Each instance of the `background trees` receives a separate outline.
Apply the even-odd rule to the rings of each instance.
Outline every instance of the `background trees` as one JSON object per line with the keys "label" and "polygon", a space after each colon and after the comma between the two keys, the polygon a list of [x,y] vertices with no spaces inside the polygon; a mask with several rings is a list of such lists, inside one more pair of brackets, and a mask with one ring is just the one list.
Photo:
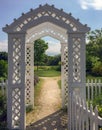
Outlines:
{"label": "background trees", "polygon": [[102,76],[102,28],[99,30],[95,30],[88,33],[87,37],[89,42],[88,43],[86,46],[86,70],[87,74],[93,75],[96,76]]}
{"label": "background trees", "polygon": [[[86,46],[86,71],[87,75],[100,76],[102,76],[102,27],[99,31],[99,29],[92,31],[90,31],[87,35],[88,42]],[[46,51],[48,48],[48,43],[47,43],[43,40],[41,39],[39,39],[34,42],[34,64],[38,66],[38,65],[42,65],[51,66],[59,65],[59,69],[60,68],[61,56],[60,54],[54,56],[50,56],[46,55]],[[8,54],[5,52],[0,52],[0,79],[2,79],[3,77],[3,79],[7,78],[7,64]]]}
{"label": "background trees", "polygon": [[37,67],[37,71],[38,70],[38,66],[41,65],[42,62],[45,56],[45,52],[48,48],[48,43],[47,43],[43,40],[41,39],[39,39],[35,41],[34,44],[34,63]]}
{"label": "background trees", "polygon": [[0,80],[5,79],[7,79],[7,68],[8,64],[7,66],[8,54],[5,52],[0,52]]}

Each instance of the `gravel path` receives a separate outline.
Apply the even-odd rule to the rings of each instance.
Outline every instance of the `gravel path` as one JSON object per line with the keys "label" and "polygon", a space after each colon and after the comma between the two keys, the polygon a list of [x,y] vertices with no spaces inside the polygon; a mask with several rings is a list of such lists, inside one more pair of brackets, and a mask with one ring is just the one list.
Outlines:
{"label": "gravel path", "polygon": [[36,109],[38,110],[33,111],[27,115],[27,124],[29,124],[37,121],[55,112],[61,108],[61,90],[60,90],[58,85],[57,82],[60,78],[61,77],[42,77],[42,78],[44,81],[42,88],[40,97],[39,98],[39,104],[40,104],[38,108]]}

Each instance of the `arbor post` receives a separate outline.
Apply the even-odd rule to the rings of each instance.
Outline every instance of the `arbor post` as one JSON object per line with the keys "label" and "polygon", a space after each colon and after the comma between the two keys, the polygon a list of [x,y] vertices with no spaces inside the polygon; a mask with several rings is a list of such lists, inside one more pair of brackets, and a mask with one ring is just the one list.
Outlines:
{"label": "arbor post", "polygon": [[21,130],[25,130],[25,113],[26,115],[25,106],[25,33],[20,34],[18,33],[14,33],[12,34],[8,34],[8,86],[7,109],[7,120],[8,128],[11,130],[17,129]]}

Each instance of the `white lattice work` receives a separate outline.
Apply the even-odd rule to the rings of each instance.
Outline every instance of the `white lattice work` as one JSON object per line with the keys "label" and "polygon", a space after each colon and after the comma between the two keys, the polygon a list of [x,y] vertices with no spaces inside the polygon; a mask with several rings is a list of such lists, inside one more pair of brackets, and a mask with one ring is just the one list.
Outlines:
{"label": "white lattice work", "polygon": [[[91,29],[87,27],[87,26],[80,23],[78,19],[75,19],[72,15],[71,17],[71,13],[67,14],[62,9],[60,10],[56,8],[52,5],[52,6],[45,4],[47,5],[41,6],[40,4],[39,8],[35,9],[36,10],[31,9],[30,12],[26,13],[27,14],[22,13],[22,16],[16,20],[15,18],[13,23],[9,25],[6,25],[3,29],[4,32],[8,33],[8,57],[9,61],[8,68],[9,71],[8,76],[8,103],[7,107],[8,123],[8,128],[11,130],[16,130],[15,126],[18,126],[18,130],[25,130],[25,92],[26,94],[26,103],[29,104],[33,104],[34,102],[33,97],[34,93],[33,90],[34,84],[33,79],[34,81],[33,66],[33,61],[35,61],[30,59],[33,59],[33,53],[31,54],[32,50],[31,46],[25,48],[26,43],[30,43],[30,41],[32,41],[43,36],[48,35],[53,37],[57,39],[62,43],[67,43],[68,47],[67,49],[66,47],[62,49],[62,56],[63,62],[62,60],[63,65],[62,74],[62,78],[61,78],[63,82],[62,88],[63,96],[62,103],[67,104],[67,100],[68,98],[69,123],[71,117],[70,114],[71,110],[70,99],[70,94],[77,88],[79,89],[78,94],[83,97],[85,98],[85,86],[84,81],[85,83],[85,33],[89,31]],[[70,123],[68,124],[69,128],[69,130],[71,125]],[[26,64],[26,71],[25,68],[25,62]],[[26,93],[25,90],[25,86],[26,88]],[[68,52],[68,56],[67,58],[67,54]],[[26,60],[25,58],[26,55]],[[69,95],[66,94],[68,93]]]}
{"label": "white lattice work", "polygon": [[80,64],[81,50],[81,39],[79,38],[73,38],[73,82],[77,82],[75,81],[80,82],[81,82],[81,69]]}
{"label": "white lattice work", "polygon": [[15,126],[20,127],[20,123],[21,113],[20,111],[21,107],[21,94],[20,89],[16,88],[12,91],[12,120],[13,126],[17,127]]}
{"label": "white lattice work", "polygon": [[27,105],[31,105],[34,106],[34,45],[32,44],[26,44],[26,103]]}
{"label": "white lattice work", "polygon": [[64,68],[64,78],[63,76],[64,80],[64,84],[65,94],[64,92],[65,98],[65,106],[69,105],[68,104],[68,47],[66,45],[64,48],[64,66],[63,64]]}
{"label": "white lattice work", "polygon": [[[57,10],[53,8],[53,5],[52,7],[47,5],[44,6],[46,7],[42,7],[40,5],[40,11],[38,7],[34,13],[33,9],[28,13],[31,15],[27,15],[25,19],[14,28],[14,31],[21,31],[24,27],[26,25],[31,22],[33,23],[34,22],[38,21],[38,19],[41,20],[45,17],[45,19],[49,17],[51,19],[55,19],[57,21],[64,22],[68,27],[69,25],[71,29],[72,27],[72,31],[78,31],[78,28],[76,24],[73,24],[75,23],[71,21],[74,19],[69,16],[71,16],[71,12],[68,17],[68,15],[63,15],[63,10],[61,10],[61,14],[60,12],[59,14]],[[50,10],[46,10],[49,8],[50,8]],[[43,9],[43,10],[42,12],[41,7]],[[24,16],[24,12],[22,15]],[[68,19],[69,17],[72,19]]]}
{"label": "white lattice work", "polygon": [[[21,58],[21,42],[20,38],[13,38],[13,57],[12,55],[13,59],[13,68],[12,72],[13,70],[12,79],[12,84],[15,84],[16,85],[21,83],[21,68],[20,64]],[[21,104],[21,90],[18,88],[13,88],[12,93],[12,124],[14,127],[17,126],[19,127],[20,125],[20,120],[21,112],[20,114]]]}
{"label": "white lattice work", "polygon": [[27,34],[26,40],[29,44],[30,41],[30,43],[38,39],[40,38],[38,37],[42,37],[47,36],[47,35],[59,40],[60,41],[62,42],[60,43],[67,43],[67,34],[66,30],[61,28],[61,27],[55,25],[49,22],[44,22],[46,23],[43,23],[35,27],[29,29],[27,32],[28,36]]}
{"label": "white lattice work", "polygon": [[21,59],[21,42],[19,38],[14,38],[13,41],[13,73],[12,80],[13,84],[19,83],[17,84],[21,83],[21,69],[19,63]]}
{"label": "white lattice work", "polygon": [[61,69],[61,78],[62,92],[62,106],[63,108],[67,107],[68,103],[68,45],[65,43],[61,43],[61,60],[62,64]]}

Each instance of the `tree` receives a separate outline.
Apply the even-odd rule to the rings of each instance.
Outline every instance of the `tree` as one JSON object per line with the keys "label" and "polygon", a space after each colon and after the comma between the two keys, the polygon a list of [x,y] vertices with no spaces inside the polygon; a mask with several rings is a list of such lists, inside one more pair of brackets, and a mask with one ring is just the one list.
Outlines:
{"label": "tree", "polygon": [[86,46],[86,69],[87,67],[86,71],[87,73],[93,75],[98,76],[102,76],[102,66],[101,68],[102,62],[102,29],[98,30],[97,28],[97,30],[89,32],[87,36],[89,42],[88,43]]}
{"label": "tree", "polygon": [[0,52],[0,60],[4,60],[7,61],[8,60],[8,56],[7,52]]}
{"label": "tree", "polygon": [[34,44],[34,62],[36,66],[37,64],[37,69],[38,71],[38,66],[42,64],[41,63],[43,60],[45,53],[48,48],[48,43],[47,43],[43,40],[41,39],[39,39],[35,41]]}
{"label": "tree", "polygon": [[49,65],[53,65],[51,66],[59,65],[59,63],[61,60],[61,55],[60,54],[53,56],[49,56],[48,66]]}
{"label": "tree", "polygon": [[0,60],[0,77],[5,78],[7,78],[7,62],[3,60]]}

